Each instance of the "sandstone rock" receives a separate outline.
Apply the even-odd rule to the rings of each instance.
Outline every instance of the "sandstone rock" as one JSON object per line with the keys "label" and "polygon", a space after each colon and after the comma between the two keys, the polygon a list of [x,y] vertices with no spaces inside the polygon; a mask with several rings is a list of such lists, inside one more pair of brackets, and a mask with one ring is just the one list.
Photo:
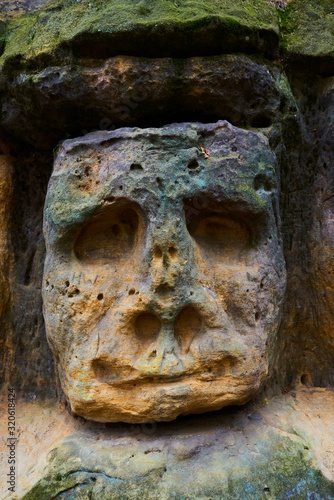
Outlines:
{"label": "sandstone rock", "polygon": [[10,281],[12,261],[12,257],[10,237],[11,207],[12,199],[13,177],[13,158],[9,155],[10,151],[8,146],[0,140],[0,222],[1,220],[0,229],[0,321],[3,320],[3,316],[8,304],[10,293]]}
{"label": "sandstone rock", "polygon": [[333,4],[331,0],[320,2],[313,0],[306,2],[302,0],[294,0],[288,4],[280,21],[283,28],[283,44],[284,55],[291,64],[301,67],[308,65],[309,69],[313,69],[320,73],[329,75],[333,73],[334,43],[334,13]]}
{"label": "sandstone rock", "polygon": [[17,495],[25,500],[40,500],[80,498],[101,500],[120,499],[174,499],[191,498],[235,500],[246,496],[248,500],[263,498],[305,498],[310,497],[331,498],[333,494],[334,462],[333,457],[333,392],[327,390],[307,389],[301,387],[294,395],[287,394],[274,397],[269,404],[254,405],[207,415],[186,417],[170,423],[159,423],[154,426],[117,424],[105,425],[71,418],[66,411],[60,411],[54,405],[35,403],[20,406],[22,437],[19,450],[21,478]]}
{"label": "sandstone rock", "polygon": [[[47,246],[43,292],[47,335],[57,363],[63,388],[75,413],[94,420],[138,422],[174,419],[177,415],[217,409],[230,404],[243,404],[257,391],[266,373],[272,346],[279,322],[279,313],[285,286],[285,270],[277,208],[278,194],[276,159],[263,135],[238,129],[224,121],[215,125],[177,124],[157,129],[120,129],[114,132],[100,132],[64,142],[56,160],[46,199],[44,229]],[[201,146],[210,151],[210,158],[203,157]]]}
{"label": "sandstone rock", "polygon": [[[36,72],[21,73],[4,86],[2,98],[3,104],[2,122],[4,127],[22,140],[28,141],[38,148],[54,149],[58,142],[69,136],[78,136],[95,129],[111,130],[119,126],[159,125],[176,121],[205,121],[225,119],[238,126],[265,127],[281,119],[281,107],[286,102],[293,104],[287,84],[283,87],[282,77],[275,67],[262,65],[243,55],[224,55],[212,57],[195,57],[183,60],[166,58],[148,59],[121,56],[109,59],[101,65],[101,61],[94,63],[93,67],[68,65],[52,67]],[[36,102],[39,109],[36,114]]]}
{"label": "sandstone rock", "polygon": [[270,57],[277,55],[279,39],[279,27],[275,8],[265,0],[227,0],[218,3],[213,0],[205,0],[201,3],[191,0],[181,4],[168,0],[161,0],[134,2],[130,0],[97,0],[69,2],[65,0],[50,1],[36,13],[21,17],[9,23],[6,49],[0,61],[0,65],[11,66],[20,58],[21,63],[35,66],[55,64],[62,64],[65,58],[73,63],[73,57],[106,58],[121,54],[145,57],[184,57],[196,55],[211,55],[229,52],[263,53]]}
{"label": "sandstone rock", "polygon": [[[334,384],[333,230],[333,56],[332,1],[208,0],[204,2],[187,1],[58,0],[49,2],[40,11],[0,24],[0,130],[14,158],[11,201],[8,197],[9,179],[1,189],[6,209],[2,229],[2,258],[15,261],[13,267],[2,260],[2,319],[0,333],[2,389],[9,383],[18,391],[19,473],[17,499],[25,495],[31,500],[77,498],[225,498],[333,498],[332,482],[334,477],[332,392],[325,388]],[[67,226],[48,226],[49,252],[65,258],[48,271],[56,276],[56,287],[45,292],[50,342],[56,355],[60,377],[74,408],[91,418],[110,419],[94,404],[99,394],[90,392],[93,382],[102,395],[101,407],[110,402],[111,370],[108,315],[110,297],[124,314],[111,324],[121,325],[137,310],[139,314],[116,346],[126,361],[143,360],[149,341],[158,343],[159,315],[174,285],[178,301],[166,303],[176,315],[175,329],[181,339],[178,349],[197,344],[184,333],[202,328],[201,315],[216,299],[211,296],[196,313],[181,314],[187,291],[207,283],[216,294],[220,312],[226,309],[236,332],[244,331],[227,346],[235,354],[222,364],[225,372],[217,373],[219,352],[213,371],[216,383],[245,380],[244,385],[229,386],[234,404],[242,403],[254,395],[263,403],[270,397],[269,411],[262,405],[226,408],[211,414],[181,417],[169,423],[105,424],[81,419],[49,402],[65,400],[53,371],[53,359],[45,338],[41,293],[45,246],[42,234],[42,215],[47,182],[52,170],[53,151],[58,155],[59,177],[54,173],[51,188],[65,184],[70,190],[59,192],[56,219]],[[228,276],[228,287],[210,278],[216,269],[203,219],[182,220],[187,227],[179,246],[185,252],[188,235],[203,264],[198,282],[194,265],[183,285],[163,270],[178,266],[178,253],[168,244],[166,257],[144,258],[148,245],[136,252],[149,229],[159,242],[165,233],[154,232],[161,217],[165,188],[188,159],[187,138],[179,131],[155,166],[132,158],[144,139],[158,152],[150,137],[137,138],[138,128],[155,130],[155,141],[163,140],[156,129],[172,122],[214,122],[227,119],[238,140],[235,165],[222,171],[232,177],[212,179],[217,189],[240,171],[249,182],[242,186],[245,200],[264,199],[271,192],[277,217],[261,234],[272,228],[283,248],[269,257],[264,249],[244,248],[238,255],[241,261]],[[153,375],[141,375],[140,384],[152,377],[151,391],[134,396],[131,405],[128,387],[123,400],[117,391],[115,419],[173,418],[179,413],[219,407],[227,403],[209,391],[189,402],[181,390],[164,396],[152,387],[176,384],[181,364],[176,364],[168,336],[167,361],[158,366],[144,360],[135,367],[140,374],[153,367]],[[138,211],[127,211],[116,247],[109,255],[111,238],[104,237],[104,215],[119,216],[107,194],[103,211],[99,212],[98,164],[111,164],[93,148],[112,152],[120,140],[125,155],[126,144],[137,144],[127,152],[130,165],[122,158],[123,191],[129,190]],[[212,154],[206,158],[198,148],[196,162],[186,162],[190,181],[178,186],[190,189],[198,178],[207,183],[217,130],[201,144]],[[124,126],[137,128],[112,144],[100,142],[110,131],[62,145],[64,138],[79,136],[93,130],[111,130]],[[269,183],[267,175],[254,178],[252,148],[269,161],[276,157],[278,167]],[[279,318],[281,276],[272,276],[286,260],[287,286],[281,314],[283,320],[277,333],[271,321]],[[243,275],[247,251],[253,251],[261,265],[251,287],[244,289],[253,275]],[[102,313],[104,359],[89,350],[96,340],[95,318]],[[66,176],[82,153],[71,149],[76,144],[88,154],[88,175],[78,161],[78,176]],[[208,367],[204,362],[183,385],[197,390]],[[109,283],[102,288],[96,273],[85,274],[96,256]],[[203,199],[184,199],[179,206],[202,213]],[[246,233],[240,228],[225,247],[228,257]],[[143,289],[156,293],[160,300],[136,304]],[[110,273],[110,254],[114,263],[124,255],[123,275]],[[256,320],[252,305],[256,297],[256,307],[278,306]],[[250,364],[249,352],[263,357],[246,373],[239,368]],[[151,212],[143,208],[151,195],[162,198]],[[179,236],[180,227],[166,217],[165,228]],[[6,436],[7,405],[2,407],[1,436]],[[39,0],[19,0],[15,3],[33,10]],[[243,137],[255,141],[238,157]],[[267,265],[272,269],[267,282],[257,280]],[[213,345],[208,343],[202,353],[210,360]],[[0,453],[0,470],[7,466],[5,453]],[[99,214],[98,227],[85,221]],[[69,263],[82,274],[64,272]],[[160,173],[140,183],[148,171]],[[194,365],[183,363],[190,372],[200,357],[194,356]],[[159,382],[161,373],[176,377]],[[222,302],[219,298],[228,295],[237,300]],[[270,144],[259,147],[265,133]],[[167,176],[161,168],[174,163]],[[160,274],[151,272],[161,260]],[[100,187],[108,192],[110,178]],[[223,140],[219,152],[231,146]],[[62,329],[58,325],[64,317],[69,319]],[[132,375],[130,363],[121,369]],[[4,0],[0,8],[8,7],[12,0]],[[184,269],[189,272],[191,252]],[[261,219],[251,219],[260,228]],[[80,215],[79,208],[92,210]],[[95,241],[103,243],[96,252]],[[144,227],[142,220],[154,222]]]}

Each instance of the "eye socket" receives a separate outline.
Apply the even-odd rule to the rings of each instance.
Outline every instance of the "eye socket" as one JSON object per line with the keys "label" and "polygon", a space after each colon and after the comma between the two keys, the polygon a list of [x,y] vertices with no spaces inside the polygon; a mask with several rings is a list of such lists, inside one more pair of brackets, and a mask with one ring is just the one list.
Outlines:
{"label": "eye socket", "polygon": [[139,222],[137,211],[131,204],[123,204],[113,207],[109,207],[95,216],[87,223],[82,228],[76,240],[74,247],[74,251],[78,260],[88,263],[97,263],[101,264],[116,261],[120,261],[126,259],[133,250],[135,245],[138,234]]}
{"label": "eye socket", "polygon": [[240,260],[244,252],[252,247],[252,236],[250,228],[245,219],[242,215],[225,211],[212,211],[205,209],[188,219],[187,224],[187,228],[189,233],[203,252],[206,257],[225,260]]}

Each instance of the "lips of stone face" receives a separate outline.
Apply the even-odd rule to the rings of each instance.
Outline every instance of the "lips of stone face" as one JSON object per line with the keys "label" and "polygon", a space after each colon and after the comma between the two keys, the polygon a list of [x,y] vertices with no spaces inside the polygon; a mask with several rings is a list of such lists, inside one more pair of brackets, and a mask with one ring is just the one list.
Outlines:
{"label": "lips of stone face", "polygon": [[[100,132],[64,142],[56,161],[49,185],[44,214],[44,229],[47,246],[43,288],[44,310],[48,339],[56,360],[63,389],[76,413],[92,420],[137,422],[171,420],[181,414],[198,413],[234,404],[243,404],[255,394],[266,374],[279,319],[279,313],[285,286],[285,270],[281,244],[276,161],[263,134],[237,129],[225,121],[214,124],[182,123],[155,129],[120,129],[113,132]],[[201,145],[210,152],[210,157],[204,158]]]}

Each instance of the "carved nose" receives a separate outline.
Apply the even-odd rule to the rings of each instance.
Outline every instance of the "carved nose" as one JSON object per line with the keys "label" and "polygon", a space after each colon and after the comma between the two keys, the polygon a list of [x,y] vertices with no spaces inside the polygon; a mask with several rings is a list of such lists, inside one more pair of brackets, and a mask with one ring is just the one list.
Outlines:
{"label": "carved nose", "polygon": [[156,245],[153,250],[152,255],[152,268],[153,286],[156,291],[163,291],[167,289],[171,289],[175,287],[177,276],[179,275],[181,268],[180,256],[177,247],[175,243],[170,243],[167,245]]}

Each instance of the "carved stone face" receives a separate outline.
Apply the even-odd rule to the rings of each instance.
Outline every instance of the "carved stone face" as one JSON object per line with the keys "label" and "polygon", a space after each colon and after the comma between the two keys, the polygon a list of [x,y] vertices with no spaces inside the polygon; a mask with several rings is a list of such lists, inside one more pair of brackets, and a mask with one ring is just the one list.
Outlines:
{"label": "carved stone face", "polygon": [[[176,124],[157,129],[120,129],[113,132],[99,132],[65,142],[56,160],[46,199],[44,228],[47,247],[43,290],[44,310],[48,339],[54,354],[62,386],[75,413],[92,420],[137,422],[172,420],[181,414],[198,413],[234,404],[243,404],[255,394],[266,374],[279,319],[279,313],[285,286],[285,269],[281,245],[276,161],[264,136],[258,133],[240,130],[221,120],[216,124]],[[201,152],[201,146],[210,152],[209,158]]]}

